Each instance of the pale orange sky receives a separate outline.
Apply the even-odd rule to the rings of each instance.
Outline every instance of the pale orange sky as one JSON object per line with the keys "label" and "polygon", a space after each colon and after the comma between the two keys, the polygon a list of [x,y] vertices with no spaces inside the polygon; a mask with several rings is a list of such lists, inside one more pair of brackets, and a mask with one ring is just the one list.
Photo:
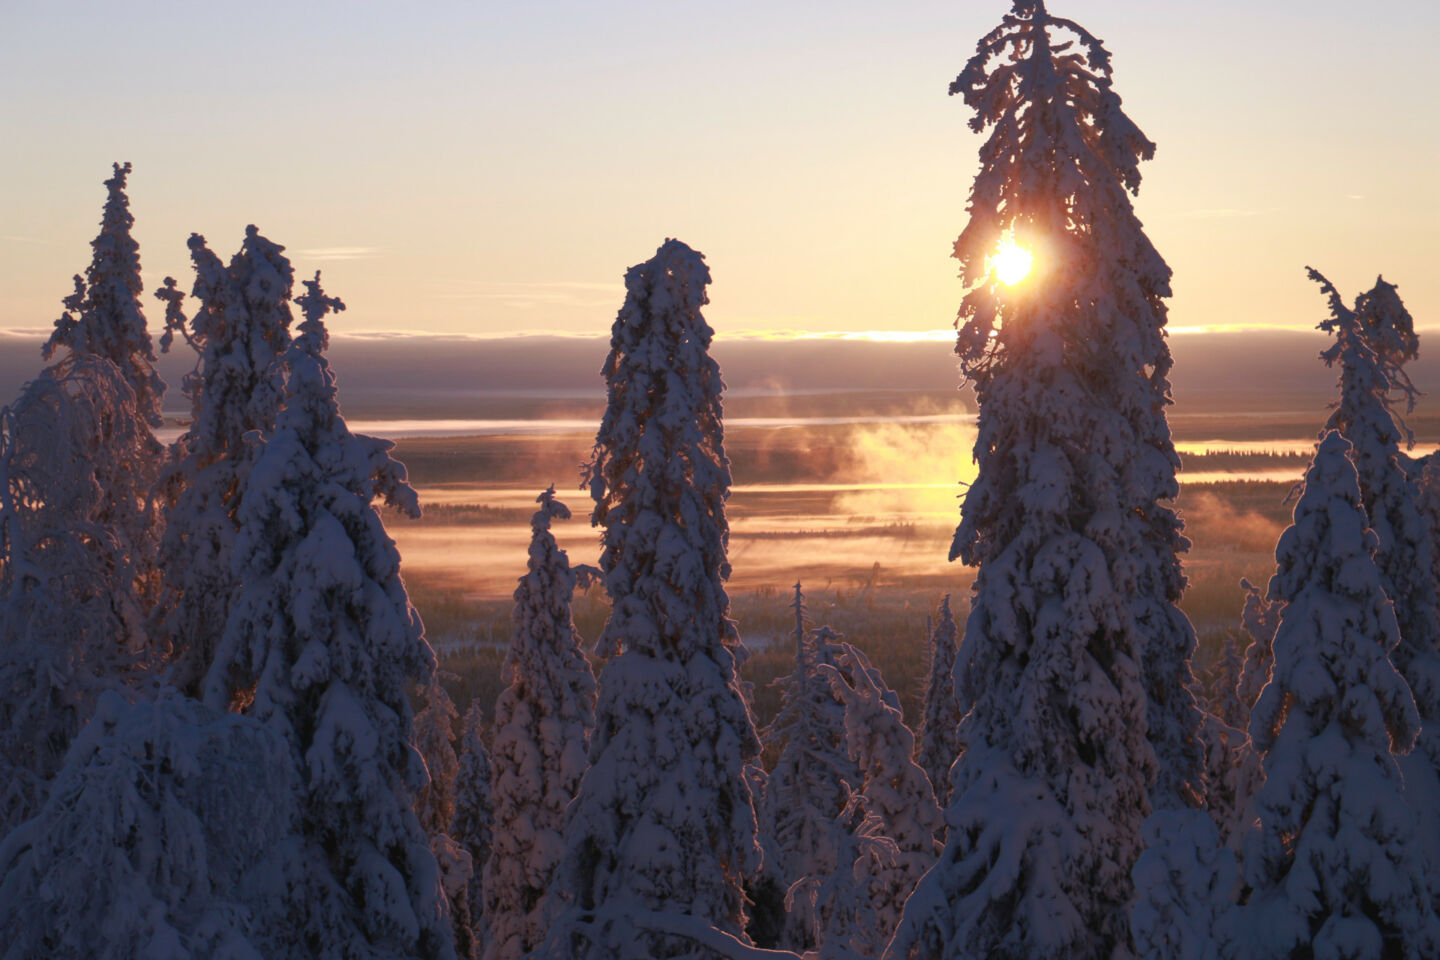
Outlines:
{"label": "pale orange sky", "polygon": [[[675,235],[706,253],[715,281],[708,318],[721,334],[742,330],[923,332],[947,328],[961,294],[949,248],[960,228],[980,138],[967,130],[968,110],[945,89],[1006,2],[682,4],[545,0],[530,4],[285,4],[0,4],[0,123],[10,148],[0,153],[0,327],[47,327],[90,251],[111,160],[134,161],[131,195],[149,290],[168,272],[190,285],[185,239],[195,229],[228,257],[249,222],[288,247],[300,272],[323,268],[328,288],[351,306],[336,327],[501,334],[522,330],[605,331],[622,299],[622,272]],[[1379,8],[1337,0],[1197,3],[1054,0],[1052,7],[1106,39],[1127,111],[1158,145],[1136,208],[1175,273],[1175,326],[1314,325],[1325,307],[1302,267],[1314,264],[1351,296],[1383,271],[1423,326],[1440,325],[1440,185],[1439,59],[1432,52],[1440,5],[1404,0]]]}

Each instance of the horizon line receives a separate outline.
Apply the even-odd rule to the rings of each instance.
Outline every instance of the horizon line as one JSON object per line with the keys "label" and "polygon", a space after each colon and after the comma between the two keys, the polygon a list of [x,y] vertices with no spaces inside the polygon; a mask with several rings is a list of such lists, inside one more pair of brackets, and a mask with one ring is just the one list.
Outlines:
{"label": "horizon line", "polygon": [[[953,328],[937,328],[925,330],[808,330],[793,328],[750,328],[715,332],[715,340],[721,342],[781,342],[816,341],[895,343],[952,342],[957,334]],[[474,342],[539,339],[593,341],[608,339],[609,331],[538,330],[466,332],[419,329],[370,328],[353,330],[331,329],[331,339],[360,341],[431,340]],[[1253,324],[1175,325],[1165,328],[1169,334],[1180,337],[1248,333],[1273,333],[1328,336],[1316,328],[1257,323]],[[0,327],[0,338],[21,339],[47,338],[53,331],[53,326],[41,327]],[[1415,328],[1417,334],[1440,333],[1440,326]]]}

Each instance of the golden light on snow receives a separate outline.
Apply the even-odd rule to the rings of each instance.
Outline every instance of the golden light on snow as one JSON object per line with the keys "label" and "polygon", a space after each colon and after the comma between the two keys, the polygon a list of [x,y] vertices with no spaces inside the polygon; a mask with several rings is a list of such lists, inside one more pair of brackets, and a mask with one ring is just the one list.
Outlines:
{"label": "golden light on snow", "polygon": [[990,270],[1001,283],[1007,286],[1014,286],[1023,280],[1030,272],[1033,265],[1034,257],[1031,251],[1017,243],[1012,235],[1006,235],[1001,241],[995,252],[989,259]]}

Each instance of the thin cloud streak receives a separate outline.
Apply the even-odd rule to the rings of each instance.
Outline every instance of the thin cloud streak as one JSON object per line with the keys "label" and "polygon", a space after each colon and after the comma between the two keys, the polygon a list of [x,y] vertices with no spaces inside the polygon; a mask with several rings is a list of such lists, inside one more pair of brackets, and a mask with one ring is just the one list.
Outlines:
{"label": "thin cloud streak", "polygon": [[324,262],[331,261],[344,261],[366,259],[372,259],[380,256],[384,248],[376,247],[325,247],[302,249],[295,251],[298,256],[306,259]]}
{"label": "thin cloud streak", "polygon": [[1199,219],[1220,219],[1253,217],[1268,213],[1270,210],[1262,209],[1215,208],[1211,209],[1202,209],[1190,211],[1188,216]]}

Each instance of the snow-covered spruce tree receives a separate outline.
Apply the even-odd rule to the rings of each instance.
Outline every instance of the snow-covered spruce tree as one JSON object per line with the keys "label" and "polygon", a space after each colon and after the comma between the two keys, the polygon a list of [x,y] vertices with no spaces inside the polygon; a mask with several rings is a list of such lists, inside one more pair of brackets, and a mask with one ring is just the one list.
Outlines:
{"label": "snow-covered spruce tree", "polygon": [[172,464],[161,478],[159,492],[166,509],[165,533],[159,550],[163,579],[161,597],[151,617],[152,629],[170,659],[170,680],[176,687],[198,696],[223,631],[237,588],[232,562],[237,526],[236,514],[249,471],[245,437],[251,430],[267,434],[273,429],[281,398],[270,373],[290,342],[292,269],[280,246],[260,235],[254,226],[247,227],[243,246],[226,267],[197,234],[188,241],[196,276],[193,293],[200,304],[188,326],[180,308],[181,295],[170,277],[156,296],[166,303],[166,332],[160,343],[167,350],[177,332],[198,352],[198,364],[183,384],[192,408],[192,423],[171,448]]}
{"label": "snow-covered spruce tree", "polygon": [[[1260,765],[1244,729],[1230,725],[1216,715],[1208,713],[1203,718],[1200,735],[1205,755],[1207,792],[1205,808],[1218,830],[1222,842],[1232,849],[1238,849],[1241,837],[1254,820],[1252,799],[1261,781]],[[1147,833],[1164,836],[1165,830],[1152,831],[1147,829]]]}
{"label": "snow-covered spruce tree", "polygon": [[[75,292],[64,300],[65,310],[43,348],[44,359],[51,360],[62,347],[65,351],[54,365],[60,375],[67,373],[77,361],[90,357],[103,357],[115,364],[134,393],[134,403],[147,426],[161,426],[161,401],[166,386],[155,371],[155,358],[140,299],[142,290],[138,244],[130,234],[134,223],[125,189],[131,165],[115,163],[113,177],[104,182],[108,192],[98,236],[91,242],[93,257],[83,279],[75,275]],[[159,444],[150,436],[146,461],[133,465],[152,477],[161,451]]]}
{"label": "snow-covered spruce tree", "polygon": [[259,960],[267,918],[247,905],[264,875],[275,839],[289,834],[293,825],[293,773],[284,742],[252,719],[211,711],[170,691],[154,702],[128,703],[113,691],[101,696],[93,719],[77,737],[41,811],[0,842],[0,955],[9,960],[29,957],[182,960],[199,957],[233,960]]}
{"label": "snow-covered spruce tree", "polygon": [[924,709],[918,739],[917,762],[930,779],[938,802],[943,806],[949,801],[949,770],[959,753],[958,726],[963,714],[955,689],[953,673],[958,644],[958,630],[950,606],[950,595],[946,594],[942,600],[938,618],[929,639],[930,651],[930,670],[924,701]]}
{"label": "snow-covered spruce tree", "polygon": [[846,861],[842,846],[852,842],[841,834],[864,819],[863,813],[846,812],[852,791],[862,784],[861,772],[846,748],[844,706],[818,666],[835,663],[837,635],[824,626],[809,632],[806,628],[804,597],[799,582],[795,585],[795,666],[791,673],[775,682],[781,692],[781,707],[764,732],[766,746],[779,751],[775,767],[771,772],[760,816],[763,834],[771,840],[772,868],[789,904],[779,945],[801,952],[814,946],[824,922],[815,912],[816,894],[796,895],[791,888],[805,877],[815,881],[833,877]]}
{"label": "snow-covered spruce tree", "polygon": [[1273,651],[1273,639],[1279,624],[1283,603],[1269,601],[1259,588],[1243,577],[1239,583],[1246,595],[1242,613],[1242,624],[1249,641],[1246,647],[1237,692],[1247,715],[1258,699],[1261,690],[1269,680]]}
{"label": "snow-covered spruce tree", "polygon": [[[64,311],[41,351],[55,379],[63,381],[94,360],[107,360],[115,365],[130,391],[109,391],[115,403],[129,405],[111,415],[138,424],[119,446],[96,445],[92,474],[102,493],[90,519],[108,529],[127,554],[117,562],[126,570],[126,583],[112,582],[119,591],[116,602],[147,610],[155,603],[159,589],[159,571],[155,563],[161,532],[159,511],[150,495],[161,465],[163,448],[151,431],[162,423],[161,406],[165,385],[155,370],[155,357],[141,302],[142,285],[138,244],[131,235],[134,219],[125,190],[130,164],[116,164],[109,180],[99,233],[91,243],[92,259],[83,276],[74,276],[74,292],[63,300]],[[138,621],[127,619],[125,643],[135,643],[143,635]],[[137,644],[149,657],[151,644],[146,640]]]}
{"label": "snow-covered spruce tree", "polygon": [[611,659],[602,672],[590,768],[582,780],[566,834],[567,852],[557,881],[570,903],[554,927],[546,951],[575,960],[711,956],[694,937],[732,941],[745,935],[743,881],[759,867],[755,814],[744,767],[759,755],[759,743],[736,677],[737,632],[728,616],[725,503],[731,480],[724,449],[719,368],[708,352],[713,333],[701,314],[710,275],[701,255],[677,240],[667,240],[652,259],[626,272],[627,297],[612,328],[611,350],[603,368],[608,400],[586,477],[595,506],[591,521],[604,529],[600,564],[613,608],[598,645]]}
{"label": "snow-covered spruce tree", "polygon": [[204,684],[206,703],[214,709],[245,703],[245,713],[277,732],[289,744],[299,780],[299,832],[276,887],[271,952],[276,955],[312,951],[325,958],[453,958],[453,937],[437,863],[412,805],[427,779],[424,762],[412,745],[412,712],[406,693],[434,671],[434,656],[399,576],[399,556],[372,503],[376,497],[412,516],[420,514],[416,494],[389,453],[391,442],[351,434],[337,405],[335,379],[322,353],[329,342],[322,317],[340,304],[322,292],[318,276],[297,301],[305,318],[276,375],[283,375],[284,404],[271,435],[255,450],[238,510],[232,569],[241,586]]}
{"label": "snow-covered spruce tree", "polygon": [[596,684],[573,623],[570,603],[576,585],[566,552],[560,549],[550,528],[552,520],[568,520],[572,514],[551,486],[536,499],[540,507],[533,516],[528,568],[515,590],[514,631],[502,674],[507,685],[498,698],[492,752],[493,846],[483,872],[487,938],[484,960],[516,960],[540,946],[547,934],[547,894],[563,853],[566,813],[588,764],[588,746],[594,723]]}
{"label": "snow-covered spruce tree", "polygon": [[861,871],[868,881],[867,895],[879,926],[869,938],[853,934],[849,949],[873,957],[888,943],[900,919],[903,906],[920,878],[936,860],[942,818],[929,778],[913,759],[914,739],[898,708],[886,699],[877,674],[852,646],[843,643],[835,666],[820,664],[817,668],[829,681],[835,694],[843,700],[846,747],[861,773],[860,793],[866,814],[878,819],[878,833],[894,841],[894,849],[883,858],[870,857]]}
{"label": "snow-covered spruce tree", "polygon": [[[1245,804],[1259,786],[1260,767],[1245,731],[1248,724],[1250,707],[1239,696],[1242,662],[1234,637],[1227,637],[1222,653],[1209,672],[1206,708],[1200,732],[1205,757],[1206,807],[1226,847],[1238,850],[1239,840],[1253,816],[1245,812]],[[1162,830],[1147,831],[1160,838],[1170,832],[1168,827]],[[1173,818],[1164,822],[1174,825]]]}
{"label": "snow-covered spruce tree", "polygon": [[1207,688],[1205,696],[1207,712],[1228,724],[1243,729],[1248,723],[1249,704],[1244,703],[1239,696],[1239,685],[1243,668],[1243,660],[1235,637],[1227,635],[1219,656],[1207,671]]}
{"label": "snow-covered spruce tree", "polygon": [[[1248,735],[1249,717],[1263,687],[1269,682],[1273,657],[1273,643],[1284,605],[1282,601],[1269,599],[1245,577],[1239,582],[1246,595],[1242,613],[1242,625],[1248,640],[1235,694],[1245,721],[1232,733],[1229,725],[1207,724],[1202,732],[1207,742],[1207,806],[1215,818],[1227,847],[1239,853],[1243,838],[1256,824],[1256,795],[1264,780],[1263,764]],[[1215,757],[1211,746],[1218,734],[1223,734],[1226,752],[1234,752],[1234,757]],[[1217,767],[1231,764],[1233,771],[1231,779],[1219,779]]]}
{"label": "snow-covered spruce tree", "polygon": [[872,896],[874,875],[879,871],[894,865],[897,851],[894,840],[886,835],[880,817],[867,811],[861,794],[852,792],[844,809],[835,819],[830,831],[835,840],[835,859],[841,866],[828,874],[802,877],[789,891],[789,901],[804,900],[818,927],[815,937],[819,948],[804,955],[822,960],[854,960],[875,954],[862,952],[879,939],[884,925]]}
{"label": "snow-covered spruce tree", "polygon": [[454,721],[459,717],[454,703],[440,681],[437,670],[430,678],[423,692],[425,707],[415,715],[413,727],[415,748],[425,762],[428,775],[427,785],[416,796],[415,808],[423,828],[432,836],[447,833],[453,820],[456,800],[455,780],[458,773],[459,763],[453,744],[455,739]]}
{"label": "snow-covered spruce tree", "polygon": [[442,885],[449,902],[458,955],[472,958],[477,952],[474,921],[470,914],[469,889],[479,881],[473,860],[467,849],[449,834],[456,810],[457,778],[459,763],[454,747],[454,721],[459,717],[454,704],[441,682],[440,671],[436,671],[424,689],[425,707],[414,717],[414,746],[425,762],[429,782],[416,795],[414,806],[422,828],[428,836],[440,870]]}
{"label": "snow-covered spruce tree", "polygon": [[1137,895],[1131,921],[1136,960],[1218,960],[1232,949],[1235,908],[1231,898],[1238,874],[1234,852],[1223,846],[1214,821],[1203,810],[1159,810],[1144,822],[1144,850],[1132,871]]}
{"label": "snow-covered spruce tree", "polygon": [[1421,722],[1406,682],[1389,658],[1399,642],[1396,620],[1374,559],[1378,539],[1367,526],[1349,443],[1333,430],[1320,442],[1293,517],[1277,548],[1278,569],[1268,595],[1286,603],[1275,639],[1272,675],[1252,713],[1249,735],[1264,758],[1266,781],[1258,796],[1260,827],[1245,840],[1244,873],[1252,892],[1240,923],[1238,956],[1257,960],[1285,956],[1430,958],[1440,946],[1434,908],[1427,891],[1423,856],[1413,837],[1417,819],[1405,800],[1401,773],[1394,754],[1412,748]]}
{"label": "snow-covered spruce tree", "polygon": [[788,917],[786,905],[787,890],[778,867],[779,856],[776,838],[767,829],[766,814],[769,792],[769,775],[759,761],[746,765],[746,776],[757,815],[758,839],[762,853],[762,861],[758,871],[745,879],[745,895],[748,901],[746,924],[746,935],[755,946],[762,949],[775,949],[785,940]]}
{"label": "snow-covered spruce tree", "polygon": [[149,531],[137,522],[143,495],[123,465],[143,459],[154,438],[136,410],[133,392],[113,362],[90,356],[67,365],[67,373],[49,369],[27,385],[18,400],[0,411],[0,833],[34,813],[43,801],[48,781],[57,773],[70,742],[89,719],[99,694],[137,683],[147,659],[140,567],[144,566]]}
{"label": "snow-covered spruce tree", "polygon": [[[945,852],[911,897],[888,958],[1108,958],[1129,942],[1128,903],[1151,791],[1159,808],[1195,804],[1202,784],[1198,710],[1190,689],[1194,631],[1176,605],[1184,585],[1178,555],[1188,546],[1168,502],[1176,495],[1178,462],[1164,415],[1171,359],[1163,332],[1170,271],[1146,237],[1126,195],[1140,186],[1139,162],[1155,149],[1124,113],[1112,88],[1109,52],[1083,27],[1050,14],[1040,0],[1019,0],[951,86],[976,112],[973,130],[992,129],[970,197],[970,221],[955,244],[967,291],[960,310],[957,355],[979,401],[978,476],[966,495],[951,555],[979,568],[956,668],[957,693],[969,710],[960,727],[961,761],[954,767]],[[1038,270],[1015,287],[1003,287],[986,262],[1008,232],[1035,248]]]}
{"label": "snow-covered spruce tree", "polygon": [[469,853],[473,873],[467,888],[468,914],[472,935],[472,942],[484,944],[484,902],[481,878],[491,850],[493,822],[491,795],[491,764],[483,733],[485,711],[479,700],[472,700],[463,717],[459,749],[459,764],[455,782],[455,811],[448,834]]}
{"label": "snow-covered spruce tree", "polygon": [[1331,366],[1339,365],[1340,397],[1325,427],[1339,432],[1352,446],[1351,454],[1359,479],[1361,501],[1377,541],[1375,558],[1386,594],[1393,602],[1401,640],[1392,658],[1411,689],[1422,719],[1421,752],[1433,768],[1440,763],[1440,601],[1437,597],[1435,560],[1428,522],[1419,509],[1419,489],[1402,467],[1400,444],[1409,434],[1390,402],[1391,388],[1400,388],[1413,408],[1415,392],[1399,365],[1414,352],[1413,322],[1397,323],[1391,312],[1374,304],[1396,298],[1393,286],[1382,284],[1358,298],[1355,310],[1348,309],[1332,284],[1317,271],[1306,268],[1327,297],[1331,315],[1318,326],[1335,335],[1335,342],[1321,357]]}

